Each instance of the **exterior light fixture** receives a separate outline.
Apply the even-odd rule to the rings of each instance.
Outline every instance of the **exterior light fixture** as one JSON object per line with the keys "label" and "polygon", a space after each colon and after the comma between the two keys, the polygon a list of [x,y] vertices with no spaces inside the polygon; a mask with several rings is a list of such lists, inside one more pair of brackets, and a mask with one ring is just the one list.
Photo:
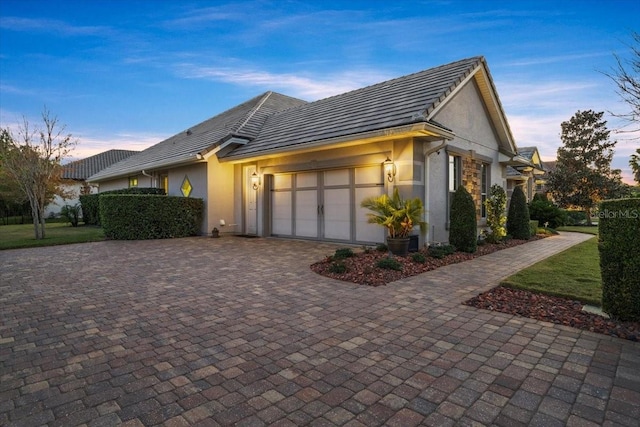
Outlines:
{"label": "exterior light fixture", "polygon": [[396,173],[396,166],[392,160],[391,160],[387,157],[385,161],[383,163],[384,167],[384,171],[388,181],[393,183]]}
{"label": "exterior light fixture", "polygon": [[258,174],[254,171],[251,176],[251,181],[253,190],[258,190],[259,186],[259,178]]}

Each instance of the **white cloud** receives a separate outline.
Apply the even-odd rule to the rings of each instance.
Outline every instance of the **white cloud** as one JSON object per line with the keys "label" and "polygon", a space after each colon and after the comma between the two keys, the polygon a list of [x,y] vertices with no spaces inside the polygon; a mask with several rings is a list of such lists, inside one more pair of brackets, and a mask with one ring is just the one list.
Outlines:
{"label": "white cloud", "polygon": [[35,31],[58,34],[66,36],[97,35],[101,36],[111,31],[111,28],[106,26],[75,26],[68,24],[64,21],[48,19],[37,19],[17,17],[2,17],[0,20],[0,28],[6,30],[26,32],[33,32]]}
{"label": "white cloud", "polygon": [[321,78],[309,77],[286,73],[280,74],[263,71],[243,70],[224,68],[195,66],[191,64],[182,64],[179,68],[179,74],[186,78],[211,80],[240,85],[261,87],[265,90],[284,90],[289,95],[313,100],[335,95],[359,88],[388,79],[389,77],[376,71],[369,70],[345,72],[325,75]]}

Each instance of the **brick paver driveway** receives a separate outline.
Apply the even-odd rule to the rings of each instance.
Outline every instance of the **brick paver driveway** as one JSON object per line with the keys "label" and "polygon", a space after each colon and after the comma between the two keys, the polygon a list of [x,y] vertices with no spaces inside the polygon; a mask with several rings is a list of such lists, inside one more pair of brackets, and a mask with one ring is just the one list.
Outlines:
{"label": "brick paver driveway", "polygon": [[400,426],[425,425],[637,425],[640,418],[640,344],[523,318],[463,306],[459,302],[490,287],[501,277],[587,237],[568,233],[376,288],[359,286],[316,276],[307,265],[336,250],[333,245],[268,239],[206,238],[132,242],[108,242],[0,252],[0,425],[247,425],[379,425]]}

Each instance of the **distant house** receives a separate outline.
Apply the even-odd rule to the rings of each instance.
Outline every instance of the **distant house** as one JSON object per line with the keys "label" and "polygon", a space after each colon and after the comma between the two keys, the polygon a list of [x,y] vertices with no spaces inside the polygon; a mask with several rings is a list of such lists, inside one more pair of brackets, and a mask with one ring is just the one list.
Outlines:
{"label": "distant house", "polygon": [[67,198],[56,196],[52,203],[48,204],[45,210],[45,216],[58,215],[61,209],[65,205],[74,205],[79,202],[79,196],[82,194],[98,193],[98,184],[91,185],[87,182],[87,178],[112,165],[134,154],[138,153],[138,151],[112,149],[96,155],[83,159],[78,160],[64,165],[63,174],[63,189],[68,194]]}
{"label": "distant house", "polygon": [[522,147],[518,149],[518,154],[514,159],[507,167],[507,194],[509,199],[516,185],[521,186],[529,202],[536,193],[544,194],[545,188],[545,168],[538,151],[536,147]]}
{"label": "distant house", "polygon": [[204,235],[216,227],[223,232],[363,244],[384,242],[385,234],[381,227],[366,223],[366,212],[359,204],[364,198],[391,192],[396,186],[404,197],[421,197],[426,208],[427,234],[420,236],[421,242],[447,240],[449,209],[452,194],[459,185],[465,185],[476,202],[478,225],[484,226],[486,213],[483,204],[491,184],[507,185],[507,165],[518,166],[529,162],[520,156],[484,57],[473,57],[313,102],[307,102],[274,92],[267,92],[191,127],[90,177],[89,181],[100,184],[100,191],[137,186],[163,187],[169,195],[202,198],[205,202],[205,215],[201,230]]}

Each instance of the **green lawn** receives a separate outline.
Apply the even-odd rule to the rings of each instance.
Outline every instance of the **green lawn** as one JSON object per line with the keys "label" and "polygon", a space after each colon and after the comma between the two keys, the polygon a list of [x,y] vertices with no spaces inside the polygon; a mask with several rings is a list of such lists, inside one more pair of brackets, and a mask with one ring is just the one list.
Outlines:
{"label": "green lawn", "polygon": [[511,276],[500,284],[512,288],[523,289],[556,296],[566,297],[597,306],[601,306],[602,285],[599,265],[598,238],[592,238],[538,263]]}
{"label": "green lawn", "polygon": [[557,228],[557,231],[578,232],[583,233],[597,235],[598,233],[598,227],[596,226],[563,226]]}
{"label": "green lawn", "polygon": [[102,227],[90,226],[71,227],[68,223],[47,223],[45,227],[45,239],[37,240],[34,237],[34,231],[33,224],[13,225],[6,225],[0,226],[0,250],[5,249],[9,249],[60,245],[104,240],[104,235]]}

